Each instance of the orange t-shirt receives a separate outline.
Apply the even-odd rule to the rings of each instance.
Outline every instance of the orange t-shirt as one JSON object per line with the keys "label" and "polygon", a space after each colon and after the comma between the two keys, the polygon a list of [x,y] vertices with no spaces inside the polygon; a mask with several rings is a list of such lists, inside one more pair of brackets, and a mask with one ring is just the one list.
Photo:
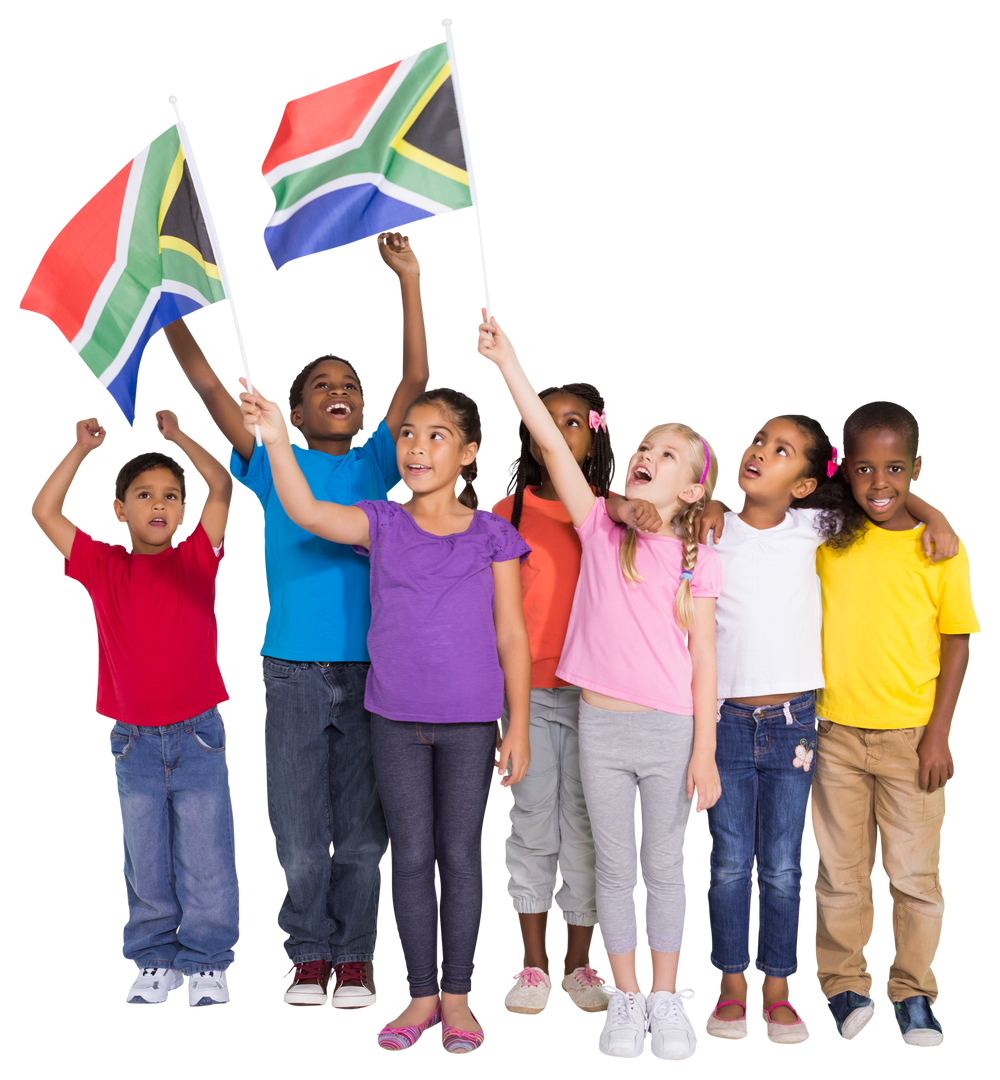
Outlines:
{"label": "orange t-shirt", "polygon": [[[555,675],[566,634],[581,563],[581,543],[561,501],[539,499],[530,488],[525,488],[522,515],[518,530],[531,549],[531,553],[521,564],[522,597],[532,660],[531,686],[548,688],[571,685]],[[494,506],[493,513],[510,521],[515,498],[512,494]]]}

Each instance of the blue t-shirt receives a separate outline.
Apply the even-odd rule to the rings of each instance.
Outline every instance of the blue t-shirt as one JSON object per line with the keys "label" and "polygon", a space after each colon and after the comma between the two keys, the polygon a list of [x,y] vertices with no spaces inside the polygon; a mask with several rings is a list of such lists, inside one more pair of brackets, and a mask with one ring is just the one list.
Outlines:
{"label": "blue t-shirt", "polygon": [[[367,637],[371,614],[369,587],[369,559],[354,552],[350,546],[334,543],[300,528],[287,515],[274,488],[267,449],[255,445],[248,463],[234,449],[230,466],[232,474],[259,497],[265,514],[265,565],[270,607],[262,655],[294,661],[368,661]],[[316,498],[348,505],[363,500],[385,500],[389,489],[399,481],[395,445],[384,419],[372,437],[364,445],[337,456],[293,446],[294,456]]]}

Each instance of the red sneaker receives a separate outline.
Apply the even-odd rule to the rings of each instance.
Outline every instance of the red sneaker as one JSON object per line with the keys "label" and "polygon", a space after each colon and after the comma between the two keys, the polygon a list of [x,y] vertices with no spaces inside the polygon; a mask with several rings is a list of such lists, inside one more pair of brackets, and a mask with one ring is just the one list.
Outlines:
{"label": "red sneaker", "polygon": [[313,960],[294,965],[295,977],[283,996],[285,1003],[301,1006],[326,1004],[327,998],[327,988],[333,965],[329,960]]}

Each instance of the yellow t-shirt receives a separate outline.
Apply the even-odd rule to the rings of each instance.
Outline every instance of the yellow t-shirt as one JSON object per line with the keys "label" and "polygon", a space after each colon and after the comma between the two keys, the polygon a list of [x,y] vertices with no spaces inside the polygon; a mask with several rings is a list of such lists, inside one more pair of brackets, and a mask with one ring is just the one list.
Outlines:
{"label": "yellow t-shirt", "polygon": [[912,530],[890,531],[869,523],[865,533],[848,550],[839,552],[824,544],[817,551],[817,569],[822,585],[823,616],[822,639],[825,688],[817,693],[817,715],[842,725],[876,730],[926,726],[934,706],[942,634],[967,634],[980,630],[971,599],[968,557],[963,545],[953,559],[931,563],[921,546],[922,525]]}

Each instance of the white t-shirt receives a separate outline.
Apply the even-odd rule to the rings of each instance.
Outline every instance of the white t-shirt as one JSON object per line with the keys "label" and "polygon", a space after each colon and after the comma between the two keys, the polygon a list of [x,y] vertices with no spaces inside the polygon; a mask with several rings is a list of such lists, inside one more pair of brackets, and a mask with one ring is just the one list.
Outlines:
{"label": "white t-shirt", "polygon": [[818,510],[788,509],[781,524],[762,531],[745,524],[735,512],[727,512],[721,540],[710,548],[718,553],[723,565],[724,587],[716,605],[717,629],[716,642],[719,698],[740,698],[782,693],[798,693],[824,686],[821,641],[821,600],[816,568],[816,549],[824,542],[817,530]]}

